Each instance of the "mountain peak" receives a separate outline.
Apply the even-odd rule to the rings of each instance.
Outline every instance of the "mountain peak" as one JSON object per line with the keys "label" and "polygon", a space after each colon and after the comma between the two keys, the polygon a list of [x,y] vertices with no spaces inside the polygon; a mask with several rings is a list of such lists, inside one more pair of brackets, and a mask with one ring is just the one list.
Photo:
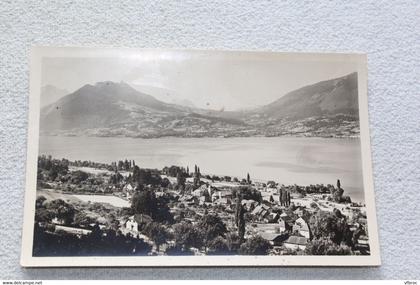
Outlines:
{"label": "mountain peak", "polygon": [[298,118],[337,114],[341,113],[345,114],[358,115],[358,98],[357,71],[347,75],[337,78],[327,80],[303,87],[288,93],[281,97],[277,100],[259,109],[259,111],[277,118]]}

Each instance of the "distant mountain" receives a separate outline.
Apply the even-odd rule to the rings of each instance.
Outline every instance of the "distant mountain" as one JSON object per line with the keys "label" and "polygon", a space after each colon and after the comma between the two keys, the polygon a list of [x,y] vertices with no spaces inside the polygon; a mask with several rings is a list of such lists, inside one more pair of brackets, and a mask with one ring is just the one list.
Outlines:
{"label": "distant mountain", "polygon": [[58,88],[52,85],[46,85],[41,88],[40,103],[41,107],[44,107],[59,100],[59,99],[70,93],[67,90]]}
{"label": "distant mountain", "polygon": [[353,73],[346,76],[313,84],[288,93],[270,104],[250,110],[235,112],[226,112],[200,109],[189,106],[166,103],[135,89],[126,83],[102,82],[91,85],[86,85],[74,92],[45,107],[41,111],[40,129],[42,133],[68,135],[113,136],[125,136],[149,138],[167,136],[192,137],[245,136],[276,136],[287,135],[310,136],[329,136],[342,137],[357,136],[359,132],[358,109],[357,74]]}
{"label": "distant mountain", "polygon": [[301,88],[286,94],[277,100],[256,110],[256,113],[262,114],[272,118],[293,118],[298,119],[316,116],[341,114],[358,115],[358,96],[357,73],[353,73],[346,76],[321,82]]}
{"label": "distant mountain", "polygon": [[162,102],[149,95],[139,92],[126,83],[101,82],[94,85],[86,85],[76,91],[45,107],[41,111],[40,127],[42,132],[52,134],[107,136],[155,137],[172,135],[179,136],[195,136],[199,133],[206,133],[209,129],[231,127],[243,125],[243,122],[237,120],[207,116],[196,113],[187,107]]}
{"label": "distant mountain", "polygon": [[179,98],[178,93],[177,95],[175,91],[160,87],[145,85],[134,84],[130,84],[133,88],[142,93],[148,94],[161,101],[166,103],[180,105],[186,107],[193,108],[197,108],[192,101],[191,101],[187,99]]}
{"label": "distant mountain", "polygon": [[291,135],[331,137],[331,136],[344,137],[359,136],[358,95],[357,73],[350,73],[352,74],[306,86],[286,94],[270,104],[255,109],[248,112],[242,112],[235,116],[241,118],[245,123],[265,130],[263,135],[270,136]]}

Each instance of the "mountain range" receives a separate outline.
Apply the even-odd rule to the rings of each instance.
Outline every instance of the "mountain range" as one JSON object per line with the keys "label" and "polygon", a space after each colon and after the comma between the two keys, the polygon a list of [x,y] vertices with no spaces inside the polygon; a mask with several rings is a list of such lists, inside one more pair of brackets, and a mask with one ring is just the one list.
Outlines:
{"label": "mountain range", "polygon": [[324,81],[301,88],[286,94],[270,104],[245,111],[217,111],[197,108],[190,104],[181,105],[163,102],[148,94],[141,92],[124,82],[99,82],[94,85],[85,85],[74,92],[63,97],[41,109],[40,128],[42,134],[56,135],[121,136],[151,138],[167,136],[188,137],[275,136],[288,135],[334,137],[359,136],[357,73],[353,73],[346,76]]}

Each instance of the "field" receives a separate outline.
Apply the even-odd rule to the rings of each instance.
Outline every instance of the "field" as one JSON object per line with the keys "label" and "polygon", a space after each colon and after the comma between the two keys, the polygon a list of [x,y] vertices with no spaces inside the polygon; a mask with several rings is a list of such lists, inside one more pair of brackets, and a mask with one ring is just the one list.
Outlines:
{"label": "field", "polygon": [[60,192],[43,189],[37,191],[37,196],[43,196],[49,200],[61,199],[65,201],[73,204],[83,202],[99,203],[112,205],[112,206],[121,208],[130,206],[129,202],[125,200],[115,196],[107,195],[85,195],[67,194]]}
{"label": "field", "polygon": [[70,195],[72,196],[83,201],[84,202],[98,203],[109,204],[116,207],[130,207],[130,205],[129,201],[123,199],[115,196],[105,195]]}

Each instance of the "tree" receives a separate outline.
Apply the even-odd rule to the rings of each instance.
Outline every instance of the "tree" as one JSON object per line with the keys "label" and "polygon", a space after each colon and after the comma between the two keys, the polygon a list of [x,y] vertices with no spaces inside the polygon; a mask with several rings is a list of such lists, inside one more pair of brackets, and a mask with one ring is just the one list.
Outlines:
{"label": "tree", "polygon": [[246,179],[247,183],[247,184],[251,184],[250,176],[248,172],[247,174],[247,181]]}
{"label": "tree", "polygon": [[195,170],[193,175],[194,177],[193,181],[194,189],[195,189],[200,186],[200,176],[201,176],[199,167],[196,164],[195,166]]}
{"label": "tree", "polygon": [[116,185],[120,183],[123,179],[123,177],[117,170],[115,173],[111,175],[109,179],[109,183],[112,184]]}
{"label": "tree", "polygon": [[215,214],[206,214],[208,215],[204,215],[200,222],[197,225],[197,227],[200,231],[205,241],[205,244],[208,245],[210,241],[219,236],[223,237],[227,230],[226,226],[220,218],[220,217]]}
{"label": "tree", "polygon": [[337,244],[325,237],[321,238],[312,240],[307,246],[305,250],[305,253],[309,255],[349,255],[352,253],[350,247],[344,244]]}
{"label": "tree", "polygon": [[242,242],[241,238],[239,236],[236,232],[229,232],[224,236],[226,236],[226,240],[228,248],[231,253],[235,253],[238,252],[239,249]]}
{"label": "tree", "polygon": [[211,202],[211,196],[208,189],[205,189],[203,193],[203,195],[205,198],[205,202]]}
{"label": "tree", "polygon": [[136,165],[134,163],[133,172],[133,176],[132,174],[133,180],[137,182],[137,178],[138,178],[140,172],[140,168]]}
{"label": "tree", "polygon": [[169,196],[165,195],[166,196],[161,196],[157,198],[156,199],[156,205],[155,212],[153,218],[157,221],[163,223],[170,224],[174,222],[174,218],[172,212],[171,214],[170,209],[168,205],[170,201]]}
{"label": "tree", "polygon": [[144,191],[136,192],[133,196],[131,206],[135,214],[143,214],[151,216],[153,218],[156,213],[157,207],[157,200],[154,194],[151,190],[148,190]]}
{"label": "tree", "polygon": [[169,179],[165,177],[165,178],[162,179],[161,186],[165,188],[166,188],[170,185],[170,181]]}
{"label": "tree", "polygon": [[36,208],[41,208],[45,206],[43,205],[44,203],[47,199],[44,196],[40,195],[42,196],[38,196],[36,200]]}
{"label": "tree", "polygon": [[226,255],[229,251],[228,244],[227,246],[227,241],[223,238],[219,236],[212,240],[209,245],[209,254],[214,255]]}
{"label": "tree", "polygon": [[245,199],[250,200],[251,199],[261,203],[262,201],[262,197],[261,192],[256,189],[254,189],[250,186],[246,186],[242,185],[238,190],[233,190],[232,193],[234,196],[239,190],[239,194],[240,192],[242,196],[242,199]]}
{"label": "tree", "polygon": [[183,172],[181,171],[179,171],[176,176],[177,177],[177,181],[178,189],[179,187],[182,191],[184,189],[185,185],[186,178],[185,177]]}
{"label": "tree", "polygon": [[257,235],[250,238],[244,243],[240,246],[239,253],[243,255],[266,255],[268,251],[271,247],[270,243],[264,239],[260,236]]}
{"label": "tree", "polygon": [[43,196],[38,196],[36,200],[35,220],[37,222],[50,222],[53,217],[54,219],[54,214],[50,211],[46,209],[46,198]]}
{"label": "tree", "polygon": [[89,226],[90,224],[95,222],[95,220],[90,217],[83,212],[77,212],[74,217],[74,224],[80,226]]}
{"label": "tree", "polygon": [[144,230],[147,235],[156,245],[157,251],[159,251],[160,245],[164,244],[166,242],[169,235],[168,232],[165,227],[160,224],[155,222],[150,222],[152,223],[147,224]]}
{"label": "tree", "polygon": [[189,250],[190,247],[195,247],[199,248],[203,245],[202,240],[203,240],[198,229],[191,224],[191,223],[182,222],[178,224],[175,224],[173,228],[174,230],[174,237],[176,246],[183,249],[185,252],[185,250]]}
{"label": "tree", "polygon": [[74,209],[73,205],[69,204],[65,202],[61,199],[57,199],[50,202],[46,204],[46,209],[52,213],[56,218],[64,221],[64,224],[71,224],[73,221],[75,213],[75,209]]}
{"label": "tree", "polygon": [[241,202],[242,198],[242,194],[238,193],[237,192],[236,207],[235,222],[238,229],[238,235],[240,239],[241,243],[243,241],[245,233],[245,224],[244,213],[245,211],[243,207]]}
{"label": "tree", "polygon": [[75,171],[74,170],[71,174],[71,182],[74,184],[79,184],[84,181],[89,177],[89,174],[83,171],[79,170]]}
{"label": "tree", "polygon": [[333,242],[337,244],[341,244],[343,242],[350,246],[352,245],[352,234],[347,224],[347,220],[345,216],[343,216],[339,210],[335,209],[332,213],[319,212],[315,215],[311,216],[309,220],[309,226],[311,233],[313,239],[328,238]]}

